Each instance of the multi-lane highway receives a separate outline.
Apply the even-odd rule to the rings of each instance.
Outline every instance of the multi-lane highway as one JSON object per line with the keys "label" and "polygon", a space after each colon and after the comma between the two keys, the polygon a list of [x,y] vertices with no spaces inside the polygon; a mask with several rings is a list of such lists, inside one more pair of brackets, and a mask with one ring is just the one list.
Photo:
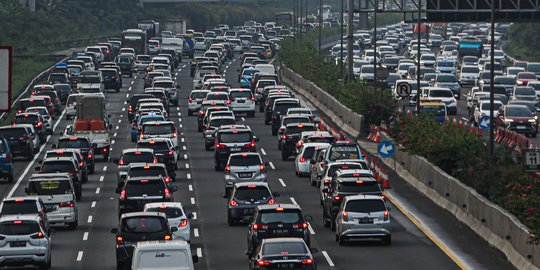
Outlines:
{"label": "multi-lane highway", "polygon": [[[306,178],[295,177],[293,161],[282,161],[276,137],[272,136],[269,126],[264,125],[262,114],[258,113],[253,118],[239,116],[237,122],[248,124],[260,139],[258,150],[266,161],[270,162],[269,183],[273,191],[281,192],[278,202],[299,204],[307,215],[314,216],[310,227],[312,246],[320,250],[315,256],[319,269],[371,269],[375,268],[390,269],[457,269],[461,267],[470,267],[476,269],[508,269],[513,268],[499,252],[489,246],[450,214],[435,206],[411,187],[398,180],[396,175],[392,175],[394,193],[427,222],[418,226],[400,211],[400,207],[392,205],[391,213],[393,241],[391,246],[382,246],[378,242],[341,246],[336,245],[334,233],[322,225],[322,209],[319,203],[317,190],[311,186]],[[174,194],[175,200],[183,203],[186,211],[194,213],[195,219],[191,220],[192,236],[191,242],[193,253],[201,257],[196,269],[247,269],[246,244],[247,225],[228,227],[226,216],[226,200],[222,198],[223,188],[223,172],[215,172],[211,152],[204,150],[203,135],[196,130],[196,117],[187,116],[187,98],[192,86],[192,79],[189,75],[189,64],[185,59],[175,74],[177,82],[181,85],[179,106],[171,109],[170,116],[181,132],[180,139],[181,143],[176,185],[179,191]],[[117,225],[116,165],[111,162],[97,162],[96,172],[83,187],[83,198],[79,205],[79,227],[72,231],[59,229],[53,237],[52,265],[54,269],[115,269],[115,239],[109,230]],[[134,146],[129,137],[129,126],[125,101],[131,95],[144,92],[142,75],[132,78],[125,78],[120,93],[106,92],[107,108],[112,125],[111,160],[117,158],[122,150]],[[5,184],[0,186],[0,197],[23,195],[29,177],[46,150],[50,149],[69,122],[61,119],[55,125],[55,132],[31,162],[19,160],[15,161],[16,181],[14,185]],[[234,60],[225,62],[223,72],[229,84],[235,87],[240,54]],[[444,232],[439,235],[443,246],[437,246],[422,230],[427,229],[433,232]]]}

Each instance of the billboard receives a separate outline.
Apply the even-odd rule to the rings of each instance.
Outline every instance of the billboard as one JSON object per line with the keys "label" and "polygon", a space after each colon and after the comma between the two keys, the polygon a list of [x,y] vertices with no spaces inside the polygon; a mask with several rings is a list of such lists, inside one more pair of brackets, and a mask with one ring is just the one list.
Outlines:
{"label": "billboard", "polygon": [[[427,21],[432,22],[489,22],[491,18],[491,0],[425,0],[426,6],[426,13]],[[496,22],[517,22],[522,21],[527,22],[540,20],[540,2],[528,0],[494,0],[495,10],[495,18]]]}
{"label": "billboard", "polygon": [[0,46],[0,112],[9,112],[11,109],[12,77],[12,48],[10,47]]}

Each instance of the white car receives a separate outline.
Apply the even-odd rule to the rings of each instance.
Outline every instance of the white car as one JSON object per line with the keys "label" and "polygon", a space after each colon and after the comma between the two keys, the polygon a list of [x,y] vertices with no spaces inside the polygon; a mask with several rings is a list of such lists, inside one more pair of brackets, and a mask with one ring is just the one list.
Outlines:
{"label": "white car", "polygon": [[473,85],[475,84],[477,80],[479,75],[480,69],[477,65],[465,65],[461,67],[461,69],[459,77],[459,81],[464,85]]}
{"label": "white car", "polygon": [[48,134],[52,134],[53,132],[52,118],[49,113],[47,107],[42,106],[40,107],[30,107],[25,110],[25,113],[38,113],[43,116],[44,124],[45,128]]}
{"label": "white car", "polygon": [[198,112],[200,110],[202,102],[206,97],[206,95],[211,92],[208,90],[192,90],[188,99],[188,115],[192,116],[194,112]]}
{"label": "white car", "polygon": [[298,154],[295,159],[295,171],[296,175],[301,176],[309,176],[311,172],[310,170],[311,166],[310,161],[315,157],[313,156],[317,149],[326,149],[331,145],[327,143],[304,143],[301,147]]}
{"label": "white car", "polygon": [[[478,106],[475,106],[475,108],[473,114],[473,119],[474,124],[478,126],[479,124],[480,119],[485,116],[489,116],[490,114],[490,102],[488,101],[486,102],[480,102]],[[501,101],[497,100],[494,100],[494,118],[498,117],[499,108],[503,105]]]}
{"label": "white car", "polygon": [[179,229],[175,232],[173,232],[173,239],[177,239],[180,238],[186,241],[190,242],[190,224],[189,219],[193,218],[193,214],[186,214],[181,203],[177,202],[157,202],[155,203],[146,203],[144,207],[144,212],[161,212],[166,214],[170,228],[175,227]]}
{"label": "white car", "polygon": [[230,107],[235,113],[238,112],[242,113],[245,112],[250,118],[255,116],[256,99],[250,89],[245,89],[242,88],[238,89],[229,89],[229,97],[231,101]]}

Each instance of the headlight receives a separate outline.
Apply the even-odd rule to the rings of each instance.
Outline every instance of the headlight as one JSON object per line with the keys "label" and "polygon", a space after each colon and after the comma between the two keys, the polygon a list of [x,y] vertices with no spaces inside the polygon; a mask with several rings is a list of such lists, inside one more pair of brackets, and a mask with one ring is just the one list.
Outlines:
{"label": "headlight", "polygon": [[536,119],[529,119],[528,122],[533,123],[537,122],[536,121]]}

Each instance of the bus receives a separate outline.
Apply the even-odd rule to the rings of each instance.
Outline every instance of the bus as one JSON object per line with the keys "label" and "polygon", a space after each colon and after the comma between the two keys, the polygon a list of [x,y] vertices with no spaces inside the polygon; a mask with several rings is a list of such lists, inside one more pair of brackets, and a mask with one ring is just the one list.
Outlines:
{"label": "bus", "polygon": [[133,48],[135,51],[137,55],[146,54],[147,54],[147,44],[146,31],[139,29],[127,29],[122,32],[121,37],[122,47]]}
{"label": "bus", "polygon": [[483,44],[481,40],[473,36],[468,36],[470,37],[465,37],[460,41],[458,49],[458,55],[460,59],[464,56],[475,56],[479,58],[483,57],[482,56],[483,50]]}
{"label": "bus", "polygon": [[275,14],[275,20],[277,25],[280,26],[289,26],[289,27],[293,26],[294,22],[292,21],[294,20],[293,16],[293,12],[280,12]]}

